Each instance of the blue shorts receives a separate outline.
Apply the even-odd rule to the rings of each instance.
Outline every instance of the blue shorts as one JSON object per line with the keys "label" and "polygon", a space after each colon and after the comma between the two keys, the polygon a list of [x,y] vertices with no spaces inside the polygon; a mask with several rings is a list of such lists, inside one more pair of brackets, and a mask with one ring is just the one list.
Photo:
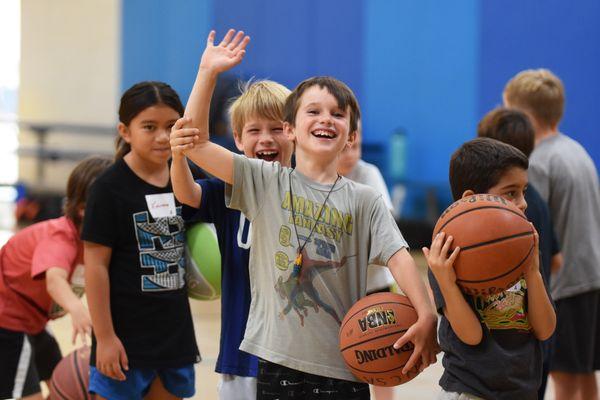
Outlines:
{"label": "blue shorts", "polygon": [[124,371],[126,377],[126,381],[119,381],[108,377],[99,372],[95,367],[90,366],[90,375],[89,392],[93,394],[97,394],[107,399],[113,400],[141,400],[148,392],[153,381],[159,376],[166,390],[174,396],[182,398],[187,398],[192,397],[195,393],[195,371],[193,363],[184,367],[176,368],[153,369],[149,368],[133,368],[128,371]]}

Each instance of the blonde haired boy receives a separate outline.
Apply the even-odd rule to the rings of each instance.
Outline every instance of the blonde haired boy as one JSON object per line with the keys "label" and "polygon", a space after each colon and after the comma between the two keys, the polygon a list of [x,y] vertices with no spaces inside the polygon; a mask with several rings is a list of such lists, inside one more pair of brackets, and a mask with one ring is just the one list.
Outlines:
{"label": "blonde haired boy", "polygon": [[[251,242],[251,224],[242,212],[225,207],[225,184],[217,179],[205,179],[194,182],[185,157],[181,151],[174,151],[171,174],[175,196],[183,205],[183,216],[186,221],[194,222],[199,221],[213,223],[216,227],[222,261],[221,331],[220,350],[215,369],[221,376],[218,390],[220,400],[256,399],[256,378],[258,371],[258,358],[239,349],[246,325],[251,298],[248,265]],[[240,96],[231,104],[229,111],[236,146],[246,157],[278,162],[289,167],[294,145],[283,132],[283,109],[285,101],[290,92],[284,85],[271,81],[263,80],[246,83]]]}
{"label": "blonde haired boy", "polygon": [[296,169],[236,155],[209,141],[207,129],[207,103],[217,75],[241,62],[249,38],[241,32],[230,30],[220,44],[213,45],[215,33],[211,31],[186,112],[187,120],[179,120],[174,126],[170,137],[173,151],[184,151],[192,161],[227,183],[227,200],[230,206],[241,210],[252,222],[253,244],[250,257],[250,275],[252,299],[247,327],[241,349],[260,357],[257,399],[293,398],[366,399],[370,398],[368,385],[357,381],[345,365],[339,351],[338,335],[341,319],[354,302],[365,294],[367,265],[371,262],[388,266],[415,307],[419,319],[395,345],[398,349],[411,340],[415,349],[403,372],[407,373],[414,367],[423,368],[435,361],[436,344],[435,335],[436,318],[420,275],[394,220],[381,198],[374,190],[337,175],[337,160],[342,149],[353,143],[360,113],[356,99],[347,86],[331,77],[313,78],[303,82],[288,97],[284,110],[284,132],[296,145]]}
{"label": "blonde haired boy", "polygon": [[534,127],[536,147],[530,157],[529,179],[548,203],[552,218],[564,254],[564,265],[552,280],[552,296],[556,300],[557,318],[557,328],[555,333],[554,352],[550,365],[551,376],[555,384],[556,399],[598,399],[598,391],[594,371],[600,370],[600,245],[600,190],[598,182],[598,173],[592,159],[583,147],[573,139],[559,132],[558,126],[563,114],[565,99],[564,88],[560,79],[547,69],[521,71],[507,83],[503,95],[505,106],[516,108],[528,114]]}

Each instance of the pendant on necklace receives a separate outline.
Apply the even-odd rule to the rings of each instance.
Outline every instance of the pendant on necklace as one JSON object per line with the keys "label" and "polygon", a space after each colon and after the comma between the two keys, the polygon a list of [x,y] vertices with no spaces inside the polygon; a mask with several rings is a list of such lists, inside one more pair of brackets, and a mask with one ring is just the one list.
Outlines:
{"label": "pendant on necklace", "polygon": [[301,267],[302,265],[302,254],[299,250],[296,255],[296,256],[294,264],[297,267]]}

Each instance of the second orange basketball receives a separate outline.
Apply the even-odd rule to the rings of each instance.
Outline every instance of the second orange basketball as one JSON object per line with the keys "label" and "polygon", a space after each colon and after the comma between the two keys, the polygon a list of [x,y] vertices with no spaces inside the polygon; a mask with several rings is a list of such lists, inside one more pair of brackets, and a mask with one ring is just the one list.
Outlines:
{"label": "second orange basketball", "polygon": [[454,266],[457,278],[457,283],[463,291],[471,295],[488,295],[502,291],[514,285],[522,275],[524,270],[531,261],[534,251],[534,230],[522,212],[509,201],[499,196],[484,194],[479,194],[460,199],[447,208],[440,217],[434,229],[433,237],[440,232],[453,236],[451,251],[458,245],[461,249]]}

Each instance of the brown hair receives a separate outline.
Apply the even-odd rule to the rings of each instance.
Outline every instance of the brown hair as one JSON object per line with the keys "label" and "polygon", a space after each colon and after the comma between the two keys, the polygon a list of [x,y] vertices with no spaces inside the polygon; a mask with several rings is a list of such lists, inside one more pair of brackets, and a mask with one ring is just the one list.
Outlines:
{"label": "brown hair", "polygon": [[[156,105],[163,104],[171,108],[183,116],[184,108],[178,95],[168,84],[162,82],[152,81],[144,81],[136,84],[129,88],[121,97],[119,112],[119,121],[128,127],[132,119],[145,109]],[[130,144],[128,143],[119,135],[116,140],[116,150],[115,159],[120,159],[131,150]]]}
{"label": "brown hair", "polygon": [[531,69],[520,72],[509,81],[504,90],[504,95],[508,105],[530,112],[535,118],[539,122],[547,127],[556,127],[563,116],[565,99],[564,88],[562,81],[550,71],[546,69]]}
{"label": "brown hair", "polygon": [[511,145],[515,147],[529,157],[533,150],[535,141],[535,134],[534,129],[530,122],[528,117],[523,112],[513,109],[500,107],[493,110],[486,114],[478,124],[478,136],[492,138]]}
{"label": "brown hair", "polygon": [[107,158],[98,156],[90,156],[77,164],[71,173],[68,179],[66,193],[66,200],[63,209],[64,214],[78,226],[82,223],[80,216],[80,210],[85,204],[89,190],[94,180],[112,164],[111,160]]}
{"label": "brown hair", "polygon": [[528,159],[521,151],[510,145],[491,138],[477,138],[465,143],[452,155],[449,170],[449,180],[454,201],[460,199],[466,190],[473,190],[475,194],[484,193],[497,184],[505,173],[510,169],[515,167],[528,170]]}
{"label": "brown hair", "polygon": [[283,121],[284,109],[285,102],[290,92],[288,88],[276,82],[268,80],[248,81],[242,89],[242,94],[230,105],[229,112],[233,134],[241,136],[245,124],[251,117],[260,117],[274,121]]}
{"label": "brown hair", "polygon": [[287,98],[284,109],[284,121],[295,127],[296,116],[301,100],[302,96],[307,89],[314,86],[318,86],[321,88],[326,88],[329,93],[336,99],[339,107],[343,110],[350,109],[350,133],[355,132],[357,128],[360,117],[360,110],[357,99],[351,89],[344,83],[332,77],[322,76],[320,77],[312,77],[300,83]]}

